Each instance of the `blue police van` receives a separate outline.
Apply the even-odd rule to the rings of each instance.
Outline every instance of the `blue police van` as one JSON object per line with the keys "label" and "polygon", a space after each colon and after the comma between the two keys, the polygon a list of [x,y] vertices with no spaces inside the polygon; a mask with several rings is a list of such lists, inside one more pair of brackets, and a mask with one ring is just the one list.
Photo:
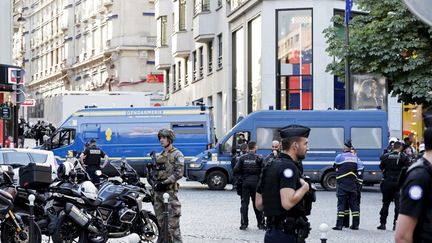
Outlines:
{"label": "blue police van", "polygon": [[257,153],[267,156],[271,151],[272,140],[280,140],[278,129],[291,124],[300,124],[311,128],[309,139],[309,150],[303,163],[305,174],[311,177],[312,181],[316,183],[321,183],[324,188],[330,190],[335,189],[336,183],[335,173],[332,165],[337,154],[342,152],[344,140],[351,139],[359,157],[365,165],[364,184],[377,184],[381,179],[381,173],[379,167],[379,158],[388,142],[388,122],[387,113],[381,110],[347,111],[329,110],[325,111],[260,111],[252,113],[239,122],[222,138],[214,148],[204,151],[191,160],[187,168],[187,179],[207,184],[210,189],[222,189],[232,181],[233,175],[231,164],[231,158],[237,146],[236,142],[239,135],[243,134],[248,141],[253,140],[257,142],[258,149]]}
{"label": "blue police van", "polygon": [[211,107],[201,106],[188,106],[186,107],[161,107],[139,108],[89,108],[80,110],[72,114],[43,145],[43,149],[52,150],[58,162],[62,163],[69,151],[82,151],[85,143],[93,139],[97,140],[97,145],[108,155],[111,160],[118,160],[124,157],[144,177],[146,163],[152,159],[147,155],[152,151],[160,152],[162,149],[157,137],[158,131],[163,128],[172,129],[176,135],[175,145],[185,156],[186,161],[204,150],[211,148],[215,142],[214,126]]}

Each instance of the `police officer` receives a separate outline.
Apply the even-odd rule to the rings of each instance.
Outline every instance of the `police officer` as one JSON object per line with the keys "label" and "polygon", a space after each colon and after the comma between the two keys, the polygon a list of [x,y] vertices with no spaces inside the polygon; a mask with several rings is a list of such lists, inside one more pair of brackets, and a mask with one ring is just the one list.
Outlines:
{"label": "police officer", "polygon": [[272,142],[272,150],[270,154],[264,159],[264,165],[270,163],[277,157],[280,152],[280,142],[276,140],[275,140],[273,141]]}
{"label": "police officer", "polygon": [[232,157],[231,164],[233,170],[233,189],[231,190],[236,190],[238,195],[241,196],[242,186],[242,181],[239,174],[235,172],[234,173],[234,168],[235,166],[238,162],[241,156],[247,154],[248,150],[248,144],[244,143],[240,145],[240,153],[236,153],[235,156]]}
{"label": "police officer", "polygon": [[380,157],[381,162],[380,167],[383,173],[383,179],[380,186],[383,198],[382,199],[383,204],[380,213],[380,224],[376,229],[382,230],[386,230],[386,225],[389,207],[390,203],[394,200],[395,206],[395,212],[393,224],[393,230],[395,230],[396,222],[398,216],[399,204],[399,194],[398,179],[401,173],[403,167],[409,166],[410,159],[402,152],[403,146],[401,142],[395,142],[393,146],[394,148],[392,152],[385,154]]}
{"label": "police officer", "polygon": [[280,134],[282,139],[282,150],[277,159],[270,162],[263,170],[261,178],[257,188],[256,201],[256,206],[259,210],[263,210],[264,214],[267,218],[267,229],[264,241],[266,243],[287,243],[304,242],[308,235],[311,227],[306,218],[308,214],[305,209],[305,196],[309,191],[309,185],[306,181],[302,179],[299,170],[299,162],[305,158],[308,148],[308,139],[310,129],[306,127],[298,125],[291,125],[280,130]]}
{"label": "police officer", "polygon": [[432,242],[432,193],[430,193],[432,190],[432,127],[428,127],[424,133],[425,152],[422,158],[409,167],[407,171],[403,170],[399,181],[402,186],[401,190],[399,214],[398,216],[395,235],[395,243],[416,242]]}
{"label": "police officer", "polygon": [[[80,156],[80,161],[86,168],[86,170],[90,177],[93,183],[98,184],[100,181],[99,175],[98,177],[95,172],[100,169],[105,167],[108,162],[108,157],[104,152],[104,151],[97,147],[96,141],[97,140],[93,139],[90,141],[90,145]],[[104,163],[101,167],[101,158],[104,158]]]}
{"label": "police officer", "polygon": [[264,229],[263,217],[261,212],[256,209],[255,204],[255,199],[256,189],[263,164],[263,160],[261,156],[256,154],[257,147],[255,141],[250,141],[248,144],[248,153],[241,156],[238,162],[234,168],[234,172],[240,174],[242,182],[241,202],[241,206],[240,210],[241,214],[241,223],[240,230],[246,230],[249,223],[248,219],[249,199],[252,199],[253,206],[257,221],[257,225],[258,229]]}
{"label": "police officer", "polygon": [[[363,184],[363,180],[364,168],[363,162],[358,158],[356,150],[353,146],[351,149],[351,153],[357,156],[357,179],[358,183],[357,192],[357,199],[360,210],[361,198],[361,192]],[[346,201],[345,209],[344,214],[344,220],[343,227],[350,227],[350,210],[353,211],[350,207],[350,202]]]}
{"label": "police officer", "polygon": [[359,209],[358,194],[358,159],[356,155],[351,152],[353,146],[350,139],[344,142],[344,152],[336,157],[334,165],[336,172],[336,178],[337,182],[336,187],[336,192],[338,201],[337,204],[337,218],[336,225],[332,230],[342,230],[344,222],[345,213],[347,209],[347,201],[352,213],[352,225],[349,227],[354,230],[358,230],[359,226],[360,213]]}
{"label": "police officer", "polygon": [[[173,131],[169,129],[161,129],[158,133],[158,138],[163,149],[163,150],[156,158],[156,168],[155,178],[156,182],[154,188],[154,210],[160,226],[164,225],[164,219],[163,210],[164,212],[163,193],[169,193],[169,203],[168,208],[169,212],[168,227],[168,238],[163,241],[159,240],[162,243],[178,243],[182,242],[180,227],[181,205],[177,195],[179,187],[178,180],[182,178],[184,166],[184,156],[178,149],[173,146],[173,142],[175,141],[175,135]],[[161,227],[161,235],[165,235],[163,227]]]}

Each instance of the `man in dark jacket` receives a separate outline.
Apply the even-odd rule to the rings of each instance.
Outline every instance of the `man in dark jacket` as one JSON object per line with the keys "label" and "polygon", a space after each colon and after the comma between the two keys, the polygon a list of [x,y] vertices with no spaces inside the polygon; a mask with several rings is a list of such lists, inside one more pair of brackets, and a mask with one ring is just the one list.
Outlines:
{"label": "man in dark jacket", "polygon": [[393,146],[394,148],[392,152],[384,154],[380,158],[381,162],[380,167],[383,173],[383,179],[380,186],[383,197],[382,199],[383,205],[380,212],[380,224],[376,229],[382,230],[386,230],[386,224],[388,213],[389,205],[393,200],[395,204],[395,212],[393,224],[393,230],[395,230],[397,217],[398,217],[399,205],[399,194],[398,179],[403,167],[409,166],[410,161],[409,157],[402,152],[403,146],[401,142],[395,142]]}
{"label": "man in dark jacket", "polygon": [[263,164],[263,160],[261,156],[256,154],[257,147],[256,146],[256,142],[250,141],[248,144],[248,153],[240,157],[238,162],[234,168],[234,172],[239,174],[241,178],[242,182],[241,207],[241,223],[240,230],[245,230],[248,226],[248,213],[249,199],[252,199],[254,211],[257,219],[257,225],[259,229],[264,229],[263,216],[261,212],[256,209],[255,204],[255,199],[256,189]]}

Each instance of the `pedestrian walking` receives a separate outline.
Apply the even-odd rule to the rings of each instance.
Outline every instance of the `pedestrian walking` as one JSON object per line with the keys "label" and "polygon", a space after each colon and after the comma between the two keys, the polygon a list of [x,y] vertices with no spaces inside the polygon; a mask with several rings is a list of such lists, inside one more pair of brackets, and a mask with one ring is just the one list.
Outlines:
{"label": "pedestrian walking", "polygon": [[[334,165],[336,172],[336,182],[337,208],[337,218],[336,225],[332,230],[342,230],[344,222],[344,218],[346,213],[346,210],[351,209],[352,215],[352,224],[349,229],[357,230],[359,229],[360,213],[358,199],[358,157],[351,151],[353,147],[351,141],[352,140],[346,140],[344,145],[343,153],[336,156]],[[349,205],[349,208],[346,206]]]}
{"label": "pedestrian walking", "polygon": [[[86,171],[89,175],[91,179],[91,181],[95,184],[99,184],[100,180],[99,176],[97,176],[95,172],[98,170],[100,170],[106,166],[108,162],[108,155],[105,154],[103,150],[98,147],[95,139],[90,140],[90,145],[80,156],[80,160],[81,164],[85,165]],[[101,167],[101,161],[102,157],[104,159],[104,163]]]}
{"label": "pedestrian walking", "polygon": [[310,186],[301,176],[299,168],[299,162],[305,158],[308,148],[308,139],[310,129],[306,127],[298,125],[291,125],[280,130],[280,134],[282,139],[282,150],[278,157],[269,164],[264,167],[260,181],[257,187],[256,200],[256,206],[259,210],[263,210],[264,214],[267,218],[267,229],[264,240],[265,243],[303,243],[308,236],[311,228],[306,216],[310,214],[306,208],[306,196],[309,192]]}
{"label": "pedestrian walking", "polygon": [[399,205],[399,191],[398,180],[400,175],[403,168],[409,166],[410,160],[404,153],[402,153],[403,146],[401,142],[395,142],[393,151],[389,153],[385,154],[380,157],[380,168],[383,174],[383,179],[381,183],[380,187],[382,194],[382,201],[383,205],[380,211],[380,224],[376,229],[382,230],[386,230],[386,225],[389,207],[391,202],[394,201],[395,206],[394,213],[393,230],[395,230],[397,217],[398,217]]}
{"label": "pedestrian walking", "polygon": [[[163,193],[169,193],[169,203],[168,207],[169,215],[168,223],[169,227],[168,232],[168,238],[164,242],[160,241],[160,243],[181,243],[182,241],[180,226],[181,204],[177,196],[179,185],[177,181],[182,178],[184,166],[184,157],[181,151],[174,147],[173,144],[175,140],[175,135],[173,131],[169,129],[161,129],[158,133],[158,138],[163,149],[163,150],[156,158],[155,179],[156,181],[154,187],[154,210],[160,225],[164,225],[164,204]],[[160,235],[166,235],[164,230],[162,227]]]}
{"label": "pedestrian walking", "polygon": [[255,141],[250,141],[247,146],[248,146],[248,153],[240,157],[238,162],[234,168],[234,172],[239,174],[242,182],[241,202],[241,206],[240,210],[241,214],[241,221],[240,230],[246,230],[249,224],[248,215],[250,198],[252,201],[254,210],[257,221],[257,225],[258,229],[264,229],[264,225],[263,216],[261,212],[256,209],[255,204],[255,200],[256,190],[260,175],[263,164],[263,159],[260,155],[256,154],[257,146]]}
{"label": "pedestrian walking", "polygon": [[432,190],[432,127],[428,127],[424,133],[425,152],[422,158],[417,161],[406,170],[402,171],[399,183],[401,184],[400,207],[396,226],[395,239],[395,243],[416,242],[432,242],[432,193],[430,193]]}
{"label": "pedestrian walking", "polygon": [[24,146],[25,137],[24,134],[26,126],[26,123],[24,119],[22,118],[20,118],[20,121],[18,125],[18,146],[19,148],[23,148]]}

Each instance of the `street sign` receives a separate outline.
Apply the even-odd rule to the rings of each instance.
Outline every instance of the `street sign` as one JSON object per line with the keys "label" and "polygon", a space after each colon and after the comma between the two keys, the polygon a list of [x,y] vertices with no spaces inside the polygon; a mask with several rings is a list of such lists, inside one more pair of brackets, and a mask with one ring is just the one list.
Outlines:
{"label": "street sign", "polygon": [[10,107],[2,107],[1,110],[1,118],[4,119],[11,119],[11,111]]}
{"label": "street sign", "polygon": [[17,79],[20,79],[21,77],[21,70],[23,69],[17,68],[8,68],[8,83],[11,84],[17,84]]}
{"label": "street sign", "polygon": [[430,0],[404,0],[405,4],[406,4],[410,11],[420,18],[423,22],[431,26],[432,26],[432,14],[430,10],[430,4],[431,4]]}
{"label": "street sign", "polygon": [[21,104],[21,106],[34,107],[36,103],[36,100],[34,99],[28,99],[24,100]]}

